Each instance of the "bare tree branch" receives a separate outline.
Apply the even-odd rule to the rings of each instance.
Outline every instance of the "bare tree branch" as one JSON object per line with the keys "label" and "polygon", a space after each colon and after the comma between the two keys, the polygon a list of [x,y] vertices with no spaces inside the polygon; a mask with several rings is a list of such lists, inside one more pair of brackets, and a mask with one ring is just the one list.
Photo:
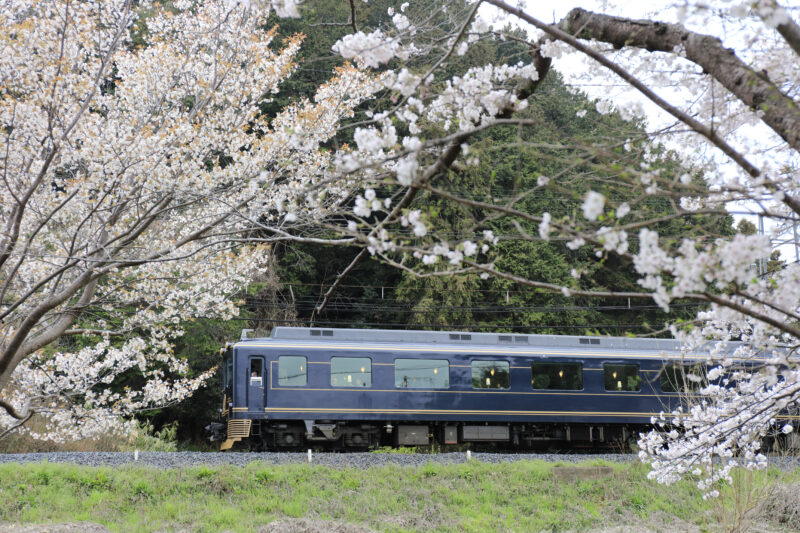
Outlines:
{"label": "bare tree branch", "polygon": [[356,20],[356,15],[355,0],[349,0],[350,12],[350,20],[349,22],[352,28],[354,33],[358,32]]}
{"label": "bare tree branch", "polygon": [[106,336],[122,336],[126,335],[130,333],[130,331],[102,330],[97,329],[81,328],[75,329],[68,329],[63,332],[63,335],[83,335]]}
{"label": "bare tree branch", "polygon": [[12,425],[0,434],[0,440],[1,440],[8,435],[13,432],[20,428],[26,423],[30,420],[35,413],[31,409],[28,414],[17,423]]}
{"label": "bare tree branch", "polygon": [[17,411],[12,404],[4,400],[0,399],[0,406],[11,416],[19,420],[27,420],[32,414],[29,407],[29,402],[26,403],[21,411]]}

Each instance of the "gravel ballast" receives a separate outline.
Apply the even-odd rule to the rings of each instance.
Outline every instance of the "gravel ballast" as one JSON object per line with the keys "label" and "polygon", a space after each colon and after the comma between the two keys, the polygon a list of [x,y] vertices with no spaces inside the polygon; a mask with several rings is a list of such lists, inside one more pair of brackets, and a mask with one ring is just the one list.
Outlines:
{"label": "gravel ballast", "polygon": [[[0,454],[0,463],[67,463],[88,466],[108,466],[131,465],[159,468],[175,468],[206,465],[213,466],[222,465],[245,466],[253,462],[259,462],[278,465],[308,463],[308,452],[298,453],[270,452],[262,453],[160,452],[138,452],[138,459],[133,452],[51,452],[38,453]],[[472,453],[470,460],[464,452],[452,453],[426,454],[360,453],[312,453],[311,464],[335,467],[357,467],[390,465],[411,466],[420,466],[430,463],[457,464],[473,460],[488,463],[512,462],[522,460],[542,460],[552,462],[584,462],[599,459],[616,462],[629,462],[638,460],[634,454],[521,454]]]}
{"label": "gravel ballast", "polygon": [[[0,454],[0,463],[62,463],[89,466],[118,466],[125,465],[157,468],[161,469],[200,466],[213,466],[228,465],[242,467],[254,462],[277,465],[309,463],[307,452],[224,453],[204,452],[140,452],[136,454],[132,452],[51,452],[39,453]],[[549,462],[582,463],[598,460],[621,463],[639,461],[636,454],[557,454],[547,453],[531,454],[495,453],[472,453],[469,460],[465,452],[428,454],[360,453],[319,453],[313,452],[310,464],[340,468],[354,467],[359,468],[388,465],[409,466],[423,466],[429,463],[446,464],[461,464],[470,460],[488,463],[499,463],[526,460],[540,460]],[[784,457],[774,456],[769,458],[770,465],[789,470],[800,468],[800,457]]]}

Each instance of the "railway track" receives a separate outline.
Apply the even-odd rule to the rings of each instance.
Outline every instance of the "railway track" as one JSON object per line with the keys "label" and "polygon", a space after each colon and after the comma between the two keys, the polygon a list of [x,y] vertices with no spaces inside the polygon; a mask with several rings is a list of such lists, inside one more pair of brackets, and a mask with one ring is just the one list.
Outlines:
{"label": "railway track", "polygon": [[[0,454],[0,463],[63,463],[90,466],[138,466],[156,468],[183,468],[197,466],[222,466],[227,465],[241,467],[257,462],[274,465],[297,464],[309,464],[309,452],[275,452],[255,453],[251,452],[231,453],[202,452],[50,452],[41,453]],[[518,453],[469,453],[462,452],[444,453],[311,453],[310,464],[337,468],[382,466],[391,465],[417,467],[430,463],[455,464],[477,461],[488,463],[499,463],[529,460],[540,460],[550,462],[579,463],[601,459],[610,462],[636,462],[639,458],[634,454],[607,453],[603,454]],[[800,456],[773,456],[769,459],[771,464],[780,468],[791,469],[800,468]]]}

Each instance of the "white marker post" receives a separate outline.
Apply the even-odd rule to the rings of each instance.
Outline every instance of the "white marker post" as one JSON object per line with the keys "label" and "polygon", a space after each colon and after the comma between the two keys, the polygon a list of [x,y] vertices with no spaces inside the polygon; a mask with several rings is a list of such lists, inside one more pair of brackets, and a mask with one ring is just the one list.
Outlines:
{"label": "white marker post", "polygon": [[307,459],[309,464],[312,463],[312,450],[310,449],[308,449],[307,454]]}
{"label": "white marker post", "polygon": [[467,461],[471,461],[471,452],[472,451],[468,450],[466,452],[466,457]]}

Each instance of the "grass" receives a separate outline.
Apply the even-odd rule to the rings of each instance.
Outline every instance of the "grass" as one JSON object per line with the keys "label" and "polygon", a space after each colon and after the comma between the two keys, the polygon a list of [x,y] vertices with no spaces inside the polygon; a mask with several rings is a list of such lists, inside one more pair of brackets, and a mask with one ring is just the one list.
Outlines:
{"label": "grass", "polygon": [[[639,464],[611,464],[614,473],[605,479],[555,482],[551,472],[552,464],[534,460],[496,465],[474,462],[458,465],[429,464],[419,467],[382,466],[365,469],[339,469],[304,464],[276,466],[256,462],[244,468],[203,466],[165,471],[140,467],[96,468],[56,464],[0,465],[0,523],[36,523],[89,521],[103,524],[113,531],[186,530],[208,532],[224,531],[251,532],[274,520],[300,518],[357,524],[381,531],[579,531],[617,525],[634,530],[651,521],[672,521],[676,524],[694,524],[700,531],[713,530],[716,503],[703,500],[693,484],[686,482],[666,488],[646,479],[647,467]],[[760,474],[783,486],[799,481],[799,474],[773,471]]]}
{"label": "grass", "polygon": [[415,454],[422,451],[415,447],[396,447],[386,446],[371,450],[371,453],[382,454]]}

